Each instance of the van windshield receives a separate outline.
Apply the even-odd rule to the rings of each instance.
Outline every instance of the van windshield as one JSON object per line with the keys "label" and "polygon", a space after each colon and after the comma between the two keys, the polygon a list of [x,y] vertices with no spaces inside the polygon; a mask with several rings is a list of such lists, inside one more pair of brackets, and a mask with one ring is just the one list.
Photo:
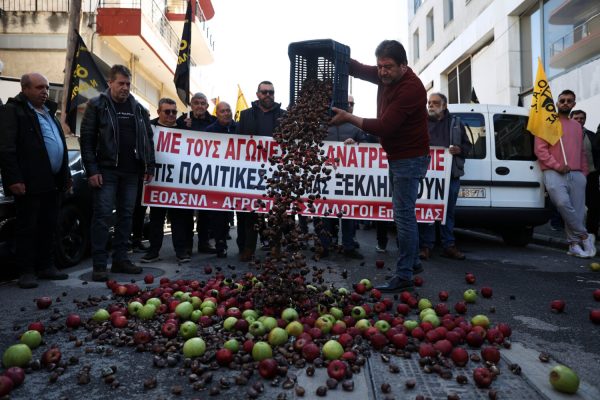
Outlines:
{"label": "van windshield", "polygon": [[473,113],[467,113],[453,112],[452,115],[459,117],[461,122],[465,127],[466,133],[472,145],[471,151],[466,155],[465,159],[484,159],[486,156],[486,141],[485,120],[483,114]]}

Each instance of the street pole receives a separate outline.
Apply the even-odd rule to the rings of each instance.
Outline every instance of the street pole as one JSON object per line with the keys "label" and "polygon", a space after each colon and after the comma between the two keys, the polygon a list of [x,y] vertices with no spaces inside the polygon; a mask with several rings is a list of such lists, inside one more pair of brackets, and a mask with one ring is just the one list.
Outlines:
{"label": "street pole", "polygon": [[74,134],[76,133],[71,131],[66,121],[67,111],[66,109],[67,99],[70,94],[67,92],[72,78],[70,72],[73,59],[75,54],[77,43],[77,33],[79,29],[81,18],[81,14],[82,0],[71,0],[70,4],[68,30],[66,56],[64,73],[63,94],[61,104],[61,123],[65,133]]}

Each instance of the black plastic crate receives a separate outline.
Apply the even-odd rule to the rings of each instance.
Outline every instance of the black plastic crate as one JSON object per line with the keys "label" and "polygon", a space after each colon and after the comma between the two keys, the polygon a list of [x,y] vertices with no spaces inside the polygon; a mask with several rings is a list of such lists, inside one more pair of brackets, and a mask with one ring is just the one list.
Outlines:
{"label": "black plastic crate", "polygon": [[291,43],[288,48],[288,53],[290,60],[290,106],[294,104],[304,82],[308,79],[331,80],[333,84],[332,106],[344,109],[348,108],[348,84],[350,53],[350,48],[347,46],[330,39],[324,39],[320,40],[314,40]]}

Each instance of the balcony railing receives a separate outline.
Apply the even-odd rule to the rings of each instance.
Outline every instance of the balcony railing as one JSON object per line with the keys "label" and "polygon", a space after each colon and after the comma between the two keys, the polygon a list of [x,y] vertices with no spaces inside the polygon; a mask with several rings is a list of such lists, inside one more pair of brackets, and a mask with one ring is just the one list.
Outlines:
{"label": "balcony railing", "polygon": [[68,12],[70,0],[0,0],[0,8],[6,12]]}
{"label": "balcony railing", "polygon": [[592,32],[591,26],[597,27],[600,22],[600,14],[596,14],[583,23],[577,26],[570,32],[562,37],[551,44],[550,49],[550,55],[551,57],[562,52],[566,49],[570,47],[589,36]]}

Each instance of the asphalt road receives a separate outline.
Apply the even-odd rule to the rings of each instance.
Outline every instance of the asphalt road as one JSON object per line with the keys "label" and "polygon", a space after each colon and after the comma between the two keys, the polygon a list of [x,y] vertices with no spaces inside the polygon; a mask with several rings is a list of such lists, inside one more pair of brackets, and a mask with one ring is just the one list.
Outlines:
{"label": "asphalt road", "polygon": [[[436,303],[440,289],[450,292],[449,305],[453,305],[467,288],[493,287],[493,296],[489,299],[479,298],[475,304],[469,306],[467,316],[482,313],[488,315],[493,323],[505,322],[511,325],[513,349],[502,351],[501,374],[493,386],[501,398],[561,398],[547,383],[547,372],[553,363],[563,363],[574,369],[581,378],[580,398],[600,398],[598,378],[600,371],[600,326],[592,324],[588,318],[589,310],[600,306],[592,297],[593,289],[600,287],[600,272],[591,272],[588,267],[590,261],[567,256],[564,250],[534,244],[523,248],[508,247],[495,237],[477,234],[459,234],[459,245],[468,257],[463,261],[448,260],[437,255],[425,263],[424,284],[416,292]],[[27,375],[25,386],[12,392],[11,399],[111,399],[117,396],[133,399],[175,398],[171,391],[175,384],[184,388],[180,398],[209,398],[208,389],[200,392],[193,391],[187,377],[190,371],[179,376],[182,360],[175,367],[153,368],[152,355],[147,352],[141,353],[129,346],[119,347],[98,343],[98,338],[83,329],[71,332],[61,329],[56,334],[44,334],[45,343],[33,352],[35,359],[52,344],[57,344],[63,352],[63,361],[77,356],[79,362],[68,366],[55,383],[50,383],[51,372],[35,371]],[[91,316],[97,307],[109,304],[111,294],[104,284],[88,282],[90,260],[68,270],[71,279],[60,282],[45,282],[36,290],[19,290],[13,281],[0,285],[3,318],[0,318],[0,349],[5,349],[26,329],[27,323],[41,319],[48,326],[63,325],[66,314],[76,311],[86,318]],[[396,359],[402,374],[390,376],[389,366],[378,353],[373,353],[367,364],[355,378],[355,392],[330,391],[328,397],[370,398],[377,399],[385,397],[380,388],[382,382],[393,382],[391,395],[397,398],[414,398],[418,393],[434,398],[446,398],[446,393],[459,393],[461,398],[488,398],[487,390],[476,389],[472,383],[461,388],[436,376],[425,376],[416,365],[416,359],[405,361]],[[395,247],[391,239],[387,254],[375,254],[375,232],[361,230],[356,233],[362,252],[366,257],[364,261],[348,260],[338,253],[314,265],[328,267],[326,279],[336,286],[351,287],[352,283],[366,277],[376,283],[383,282],[391,272],[395,261]],[[144,266],[157,277],[206,279],[203,269],[204,265],[221,266],[224,273],[241,273],[250,267],[237,261],[234,240],[230,241],[230,255],[227,259],[195,254],[191,264],[177,265],[167,234],[160,262]],[[303,369],[289,369],[306,389],[306,398],[314,398],[316,387],[324,384],[324,371],[318,369],[315,377],[308,379]],[[296,398],[294,391],[281,389],[282,379],[276,387],[265,381],[265,391],[260,398],[276,398],[283,393],[289,398]],[[244,398],[248,387],[233,385],[227,390],[223,386],[214,398]],[[115,377],[121,384],[112,389],[102,378],[103,369],[116,365]],[[44,294],[56,299],[50,310],[37,310],[33,300]],[[85,365],[90,365],[91,381],[86,385],[77,385],[78,376]],[[550,310],[550,302],[555,299],[565,299],[565,313],[555,313]],[[215,372],[214,387],[221,377],[235,377],[239,372],[221,368]],[[144,379],[157,376],[158,386],[154,389],[143,389]],[[508,365],[514,362],[522,366],[522,376],[515,376],[508,371]],[[404,389],[404,381],[411,376],[417,378],[417,386],[411,390]],[[464,276],[469,271],[477,277],[474,285],[466,284]],[[538,358],[541,351],[549,354],[551,363],[541,363]],[[382,270],[375,267],[375,259],[384,259],[385,266]],[[114,277],[125,283],[132,277],[124,275]],[[342,270],[348,270],[348,279],[342,278]],[[83,341],[79,348],[71,338]],[[137,260],[142,254],[134,254],[132,259]]]}

